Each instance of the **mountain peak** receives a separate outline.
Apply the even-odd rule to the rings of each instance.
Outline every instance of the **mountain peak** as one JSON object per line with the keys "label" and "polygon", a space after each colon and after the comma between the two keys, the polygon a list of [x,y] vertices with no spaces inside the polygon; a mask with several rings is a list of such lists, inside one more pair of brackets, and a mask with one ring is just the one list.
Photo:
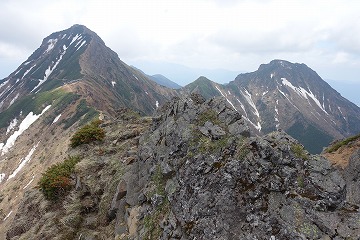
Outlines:
{"label": "mountain peak", "polygon": [[207,82],[211,82],[211,80],[210,80],[204,76],[200,76],[199,78],[194,81],[202,81]]}
{"label": "mountain peak", "polygon": [[270,63],[266,64],[261,64],[258,69],[260,71],[269,69],[273,70],[274,69],[291,69],[297,66],[301,65],[303,64],[296,63],[292,63],[288,61],[284,60],[277,59],[273,60]]}
{"label": "mountain peak", "polygon": [[[70,91],[83,96],[90,94],[99,98],[91,100],[100,109],[106,106],[116,107],[109,103],[105,104],[99,100],[100,92],[104,93],[104,100],[111,100],[117,107],[124,106],[136,105],[136,109],[144,113],[150,113],[155,110],[157,105],[163,103],[165,99],[155,94],[150,94],[150,90],[158,87],[155,83],[139,72],[131,68],[121,61],[116,53],[106,46],[103,40],[94,32],[85,26],[79,24],[75,24],[69,28],[55,32],[46,37],[38,49],[7,78],[1,82],[0,92],[4,90],[4,92],[0,97],[0,111],[8,108],[15,100],[20,98],[29,94],[48,91],[59,87],[63,87]],[[134,95],[139,100],[138,94],[144,94],[148,98],[145,103],[140,104],[134,102]],[[139,90],[144,88],[146,84],[148,86],[143,90]],[[113,109],[106,109],[109,110],[113,112]],[[114,99],[120,99],[118,102]]]}

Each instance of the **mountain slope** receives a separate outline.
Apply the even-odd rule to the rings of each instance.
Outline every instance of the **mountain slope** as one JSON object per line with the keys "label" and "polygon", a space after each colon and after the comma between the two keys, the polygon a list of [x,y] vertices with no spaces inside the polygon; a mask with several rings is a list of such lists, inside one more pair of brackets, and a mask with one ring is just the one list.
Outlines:
{"label": "mountain slope", "polygon": [[150,81],[144,74],[129,67],[118,58],[117,54],[107,47],[103,41],[93,32],[84,26],[79,25],[75,25],[66,30],[54,33],[44,39],[40,47],[15,71],[7,78],[1,81],[0,89],[1,93],[0,100],[0,110],[5,110],[16,100],[30,93],[34,93],[46,91],[66,85],[71,91],[81,95],[85,95],[93,106],[113,114],[113,109],[126,106],[147,114],[152,113],[156,108],[156,101],[160,104],[164,103],[168,97],[174,95],[174,92]]}
{"label": "mountain slope", "polygon": [[140,72],[130,67],[121,61],[115,52],[108,48],[102,40],[92,31],[81,25],[75,25],[68,29],[54,33],[45,38],[38,49],[8,77],[0,81],[0,185],[1,193],[0,210],[7,216],[6,221],[0,227],[0,238],[3,239],[4,230],[16,212],[20,198],[27,187],[32,186],[36,183],[45,167],[61,160],[68,146],[70,137],[77,128],[95,118],[110,119],[116,118],[120,110],[126,107],[145,115],[153,112],[173,96],[178,95],[175,91],[159,85]]}
{"label": "mountain slope", "polygon": [[[332,139],[357,134],[360,130],[360,108],[343,97],[333,89],[312,70],[304,64],[295,64],[281,60],[275,60],[267,64],[261,65],[257,71],[238,75],[235,80],[226,85],[218,85],[209,89],[201,89],[199,83],[200,93],[208,97],[213,96],[215,91],[221,93],[236,110],[243,114],[252,128],[260,133],[268,133],[277,129],[283,129],[304,144],[308,150],[314,153],[320,153],[323,147],[328,145]],[[193,84],[191,89],[195,88],[197,84]],[[213,82],[211,85],[215,86]]]}

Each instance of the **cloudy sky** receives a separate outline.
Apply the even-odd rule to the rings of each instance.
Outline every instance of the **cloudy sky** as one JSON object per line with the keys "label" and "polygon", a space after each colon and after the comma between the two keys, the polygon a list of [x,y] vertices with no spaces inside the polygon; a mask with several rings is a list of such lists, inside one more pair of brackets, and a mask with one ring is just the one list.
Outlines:
{"label": "cloudy sky", "polygon": [[159,63],[173,63],[200,69],[224,69],[242,72],[256,70],[261,63],[267,63],[274,59],[284,59],[293,62],[305,63],[320,74],[321,78],[334,80],[346,84],[360,84],[360,1],[356,0],[231,0],[96,0],[65,0],[61,1],[43,0],[0,0],[0,7],[2,14],[0,22],[0,79],[9,75],[40,45],[43,38],[54,32],[68,28],[76,23],[85,25],[99,35],[109,47],[118,53],[120,58],[127,63],[140,66],[146,62]]}

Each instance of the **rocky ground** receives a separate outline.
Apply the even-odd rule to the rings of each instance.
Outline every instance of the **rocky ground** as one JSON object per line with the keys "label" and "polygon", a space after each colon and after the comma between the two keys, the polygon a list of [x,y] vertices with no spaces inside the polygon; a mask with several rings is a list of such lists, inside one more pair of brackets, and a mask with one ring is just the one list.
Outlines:
{"label": "rocky ground", "polygon": [[33,189],[25,194],[19,210],[7,235],[8,239],[193,239],[331,239],[357,239],[360,235],[360,188],[360,150],[353,154],[348,166],[341,172],[322,156],[308,154],[298,142],[282,131],[273,132],[262,137],[251,136],[249,129],[239,113],[233,110],[223,98],[216,98],[205,101],[199,94],[190,97],[176,98],[158,110],[152,120],[137,117],[125,111],[121,112],[117,121],[103,124],[108,136],[104,143],[87,145],[67,152],[72,155],[80,154],[84,159],[77,164],[74,178],[74,188],[66,198],[56,204],[46,201],[37,189]]}

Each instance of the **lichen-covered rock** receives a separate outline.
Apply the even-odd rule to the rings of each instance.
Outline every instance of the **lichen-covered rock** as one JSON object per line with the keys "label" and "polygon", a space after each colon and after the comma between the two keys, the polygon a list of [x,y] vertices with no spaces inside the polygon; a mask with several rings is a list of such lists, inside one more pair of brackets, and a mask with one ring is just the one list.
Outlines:
{"label": "lichen-covered rock", "polygon": [[150,131],[140,138],[139,161],[134,164],[133,173],[137,178],[139,189],[138,193],[141,198],[140,218],[142,223],[138,231],[140,239],[320,239],[335,238],[342,239],[360,236],[360,215],[357,207],[352,206],[353,211],[349,211],[349,205],[346,201],[346,182],[337,170],[333,168],[325,158],[308,154],[298,142],[284,132],[280,131],[271,133],[262,137],[250,137],[249,130],[241,116],[228,105],[224,99],[217,98],[206,101],[193,101],[194,97],[188,98],[176,98],[158,111]]}
{"label": "lichen-covered rock", "polygon": [[344,171],[344,178],[346,179],[347,187],[347,200],[348,202],[353,204],[360,205],[360,149],[358,149],[358,150],[354,152],[352,156],[350,157],[349,164],[345,170]]}

